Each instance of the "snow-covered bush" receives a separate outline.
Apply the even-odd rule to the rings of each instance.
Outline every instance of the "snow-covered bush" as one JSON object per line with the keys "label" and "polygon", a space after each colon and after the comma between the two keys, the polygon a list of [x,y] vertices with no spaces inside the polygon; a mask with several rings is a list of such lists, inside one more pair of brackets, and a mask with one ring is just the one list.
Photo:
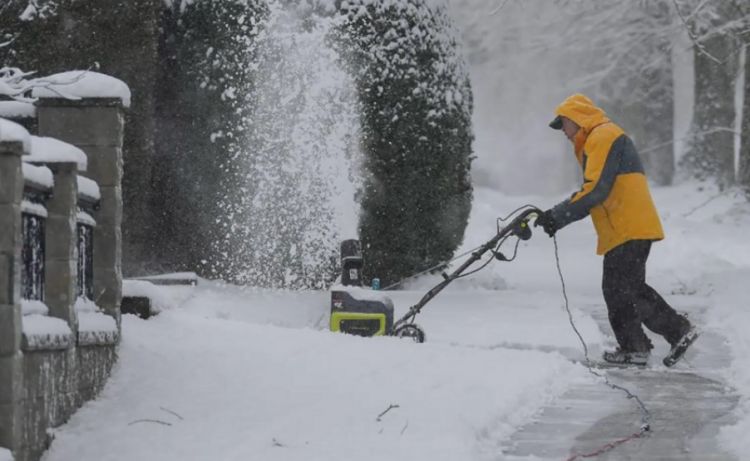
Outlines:
{"label": "snow-covered bush", "polygon": [[340,5],[346,20],[341,27],[343,53],[357,82],[362,108],[362,146],[365,156],[365,176],[360,233],[365,253],[366,275],[381,278],[386,284],[449,259],[462,240],[471,205],[472,191],[470,175],[472,133],[471,128],[472,98],[467,74],[458,52],[453,29],[442,5],[422,0],[351,0]]}

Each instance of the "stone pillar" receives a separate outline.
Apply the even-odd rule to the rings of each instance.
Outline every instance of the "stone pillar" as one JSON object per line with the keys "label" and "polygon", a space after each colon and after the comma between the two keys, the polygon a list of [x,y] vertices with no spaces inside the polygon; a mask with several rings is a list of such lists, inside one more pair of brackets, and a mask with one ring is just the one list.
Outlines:
{"label": "stone pillar", "polygon": [[0,142],[0,447],[15,449],[19,435],[21,410],[20,401],[23,390],[22,357],[20,350],[22,332],[20,299],[21,219],[20,203],[22,199],[24,183],[21,165],[21,157],[24,153],[22,144],[18,142]]}
{"label": "stone pillar", "polygon": [[45,261],[45,304],[50,308],[50,315],[65,320],[73,332],[78,331],[76,313],[74,308],[77,283],[77,208],[78,192],[76,163],[46,163],[53,173],[54,185],[51,198],[46,203],[48,214],[46,222]]}
{"label": "stone pillar", "polygon": [[122,146],[123,142],[124,118],[122,102],[115,98],[86,98],[79,100],[70,100],[55,98],[40,98],[37,102],[38,132],[39,136],[50,136],[74,145],[83,150],[88,155],[88,168],[85,175],[98,183],[101,193],[100,208],[96,216],[97,224],[94,235],[94,302],[120,323],[120,306],[122,295],[122,190],[121,186],[123,171]]}

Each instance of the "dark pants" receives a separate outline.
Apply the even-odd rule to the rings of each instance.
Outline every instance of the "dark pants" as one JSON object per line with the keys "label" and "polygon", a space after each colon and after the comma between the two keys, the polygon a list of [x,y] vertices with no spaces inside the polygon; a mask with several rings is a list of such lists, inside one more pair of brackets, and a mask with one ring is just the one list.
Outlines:
{"label": "dark pants", "polygon": [[651,241],[643,240],[633,240],[625,243],[611,250],[604,256],[602,288],[608,311],[611,326],[621,349],[630,352],[640,352],[649,351],[653,346],[643,330],[642,324],[652,331],[662,336],[673,346],[688,331],[690,324],[686,318],[680,315],[652,288],[645,282],[646,270],[646,263],[651,247]]}

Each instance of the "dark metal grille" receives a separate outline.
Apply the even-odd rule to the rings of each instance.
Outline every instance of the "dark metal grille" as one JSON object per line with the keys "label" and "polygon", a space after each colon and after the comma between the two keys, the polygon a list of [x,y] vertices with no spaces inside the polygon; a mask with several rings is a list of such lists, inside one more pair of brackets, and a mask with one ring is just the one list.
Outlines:
{"label": "dark metal grille", "polygon": [[78,263],[77,268],[77,297],[84,297],[93,301],[93,227],[87,224],[77,223],[77,230]]}
{"label": "dark metal grille", "polygon": [[22,250],[21,295],[23,299],[44,301],[44,295],[45,245],[45,218],[33,214],[22,213],[22,233],[23,245]]}

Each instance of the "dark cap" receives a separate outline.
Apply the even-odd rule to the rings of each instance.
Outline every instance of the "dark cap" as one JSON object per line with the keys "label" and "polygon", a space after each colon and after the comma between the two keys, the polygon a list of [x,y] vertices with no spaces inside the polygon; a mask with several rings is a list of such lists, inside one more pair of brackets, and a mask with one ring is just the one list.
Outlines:
{"label": "dark cap", "polygon": [[561,130],[563,125],[563,124],[561,116],[557,116],[549,123],[549,127],[556,130]]}

